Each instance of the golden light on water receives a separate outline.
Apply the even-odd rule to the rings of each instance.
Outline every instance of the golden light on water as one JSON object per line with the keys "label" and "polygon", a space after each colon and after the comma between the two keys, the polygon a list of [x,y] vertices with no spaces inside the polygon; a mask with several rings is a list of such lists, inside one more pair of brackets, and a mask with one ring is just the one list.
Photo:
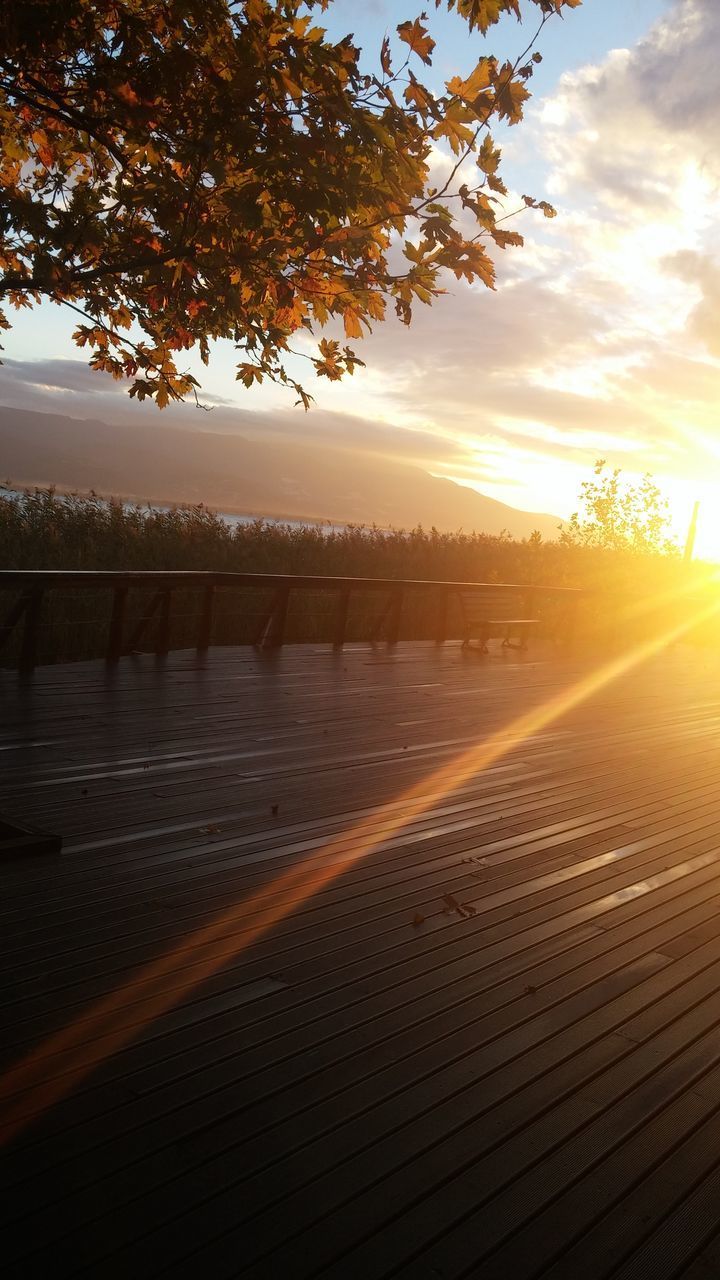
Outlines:
{"label": "golden light on water", "polygon": [[[197,990],[201,984],[240,955],[303,904],[456,789],[517,747],[696,627],[720,614],[720,601],[715,588],[712,600],[684,604],[685,617],[582,676],[577,682],[458,755],[331,840],[247,898],[234,902],[176,946],[128,977],[122,985],[92,1005],[29,1052],[0,1078],[0,1143],[8,1141],[87,1078],[101,1063],[137,1038],[147,1026]],[[656,598],[653,604],[661,606],[667,601]]]}

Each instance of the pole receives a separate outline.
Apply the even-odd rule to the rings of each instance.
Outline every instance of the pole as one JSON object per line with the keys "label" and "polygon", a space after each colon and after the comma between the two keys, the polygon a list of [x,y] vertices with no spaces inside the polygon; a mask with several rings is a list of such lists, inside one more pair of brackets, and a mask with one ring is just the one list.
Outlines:
{"label": "pole", "polygon": [[685,563],[692,560],[696,536],[698,515],[700,503],[697,499],[694,504],[693,511],[689,526],[685,545],[684,556]]}

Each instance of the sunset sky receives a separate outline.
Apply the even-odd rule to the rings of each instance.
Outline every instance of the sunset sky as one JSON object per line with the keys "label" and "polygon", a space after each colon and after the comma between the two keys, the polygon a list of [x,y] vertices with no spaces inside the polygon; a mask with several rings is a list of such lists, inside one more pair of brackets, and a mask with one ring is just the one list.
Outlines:
{"label": "sunset sky", "polygon": [[[720,555],[720,435],[716,422],[720,393],[720,257],[717,253],[720,113],[716,66],[720,51],[719,0],[586,0],[582,8],[548,24],[538,45],[544,56],[524,124],[503,136],[505,181],[517,195],[527,192],[555,203],[559,217],[550,222],[529,211],[514,224],[526,237],[526,246],[501,255],[497,293],[451,280],[448,294],[430,309],[420,307],[409,331],[392,320],[356,346],[369,367],[342,384],[312,383],[317,406],[305,417],[287,394],[270,387],[247,393],[234,381],[235,352],[229,344],[217,347],[211,368],[201,373],[206,398],[226,413],[237,404],[239,432],[320,439],[403,458],[517,506],[568,515],[596,457],[603,456],[632,476],[650,470],[671,499],[679,533],[684,532],[694,498],[702,501],[699,551]],[[3,403],[111,421],[115,411],[129,412],[121,390],[101,375],[89,373],[70,337],[75,321],[51,305],[20,317],[5,343],[6,364],[0,376]],[[508,20],[485,42],[444,13],[430,20],[438,45],[430,78],[437,84],[456,72],[467,74],[483,52],[519,53],[533,30]],[[369,59],[374,58],[385,31],[418,9],[396,0],[337,1],[327,21],[334,35],[353,30]],[[154,406],[135,409],[154,429],[159,419]]]}

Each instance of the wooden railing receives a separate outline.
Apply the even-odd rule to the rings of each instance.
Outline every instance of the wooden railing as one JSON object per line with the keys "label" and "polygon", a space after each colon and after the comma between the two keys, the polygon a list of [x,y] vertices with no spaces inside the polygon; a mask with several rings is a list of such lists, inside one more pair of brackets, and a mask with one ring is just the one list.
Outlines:
{"label": "wooden railing", "polygon": [[[158,657],[169,653],[173,591],[191,589],[198,592],[199,604],[196,617],[195,642],[198,652],[206,651],[212,643],[214,609],[218,593],[239,588],[272,589],[271,602],[259,621],[252,643],[269,649],[283,644],[291,592],[328,592],[336,597],[332,643],[338,648],[345,642],[350,599],[353,592],[385,593],[385,600],[371,637],[394,645],[398,640],[404,601],[410,593],[431,593],[435,597],[433,612],[435,641],[441,643],[446,640],[448,602],[453,595],[472,593],[516,593],[526,616],[533,616],[537,595],[564,599],[571,609],[584,592],[570,588],[532,587],[518,584],[242,573],[139,571],[48,571],[0,570],[0,592],[14,597],[8,609],[0,614],[0,652],[20,627],[21,635],[16,664],[21,671],[31,671],[37,663],[39,631],[42,611],[50,596],[66,591],[101,590],[112,594],[105,631],[104,655],[107,662],[116,663],[120,657],[137,649],[138,643],[154,629],[151,649]],[[141,615],[130,631],[127,626],[128,600],[131,592],[143,591],[148,597]]]}

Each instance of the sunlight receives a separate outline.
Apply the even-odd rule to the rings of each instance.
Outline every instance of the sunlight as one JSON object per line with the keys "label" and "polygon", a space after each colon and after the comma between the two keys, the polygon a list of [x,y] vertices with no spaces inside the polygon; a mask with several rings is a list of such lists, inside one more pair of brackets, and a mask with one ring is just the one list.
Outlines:
{"label": "sunlight", "polygon": [[720,508],[717,503],[707,499],[701,502],[698,518],[695,548],[695,559],[720,562]]}
{"label": "sunlight", "polygon": [[[598,667],[539,707],[533,708],[453,759],[333,839],[249,897],[228,907],[174,948],[152,962],[31,1051],[0,1079],[0,1142],[5,1143],[70,1092],[105,1060],[138,1037],[144,1028],[193,993],[203,983],[342,874],[378,849],[386,840],[401,833],[406,826],[474,776],[487,769],[512,750],[700,624],[720,614],[720,601],[715,592],[712,600],[699,605],[681,621]],[[667,595],[642,603],[637,612],[665,603]]]}

